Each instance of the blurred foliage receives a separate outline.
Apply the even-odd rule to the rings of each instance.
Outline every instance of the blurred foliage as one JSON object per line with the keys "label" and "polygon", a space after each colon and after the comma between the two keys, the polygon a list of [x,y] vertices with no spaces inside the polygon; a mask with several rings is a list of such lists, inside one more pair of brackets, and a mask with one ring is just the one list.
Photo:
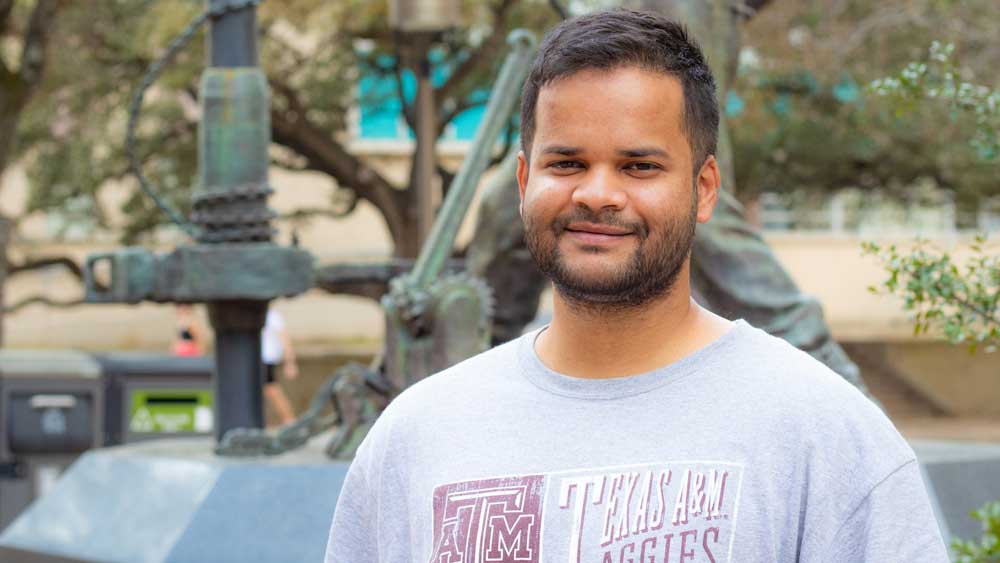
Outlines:
{"label": "blurred foliage", "polygon": [[[103,0],[99,2],[75,2],[61,15],[60,32],[54,43],[46,79],[22,119],[16,157],[26,165],[31,189],[26,213],[57,212],[68,220],[87,219],[99,228],[121,231],[123,243],[133,243],[169,221],[138,189],[128,173],[123,144],[128,99],[151,63],[161,55],[165,47],[205,6],[201,0]],[[363,0],[271,0],[260,4],[261,62],[271,84],[273,110],[287,113],[291,99],[303,111],[299,119],[316,128],[328,143],[341,147],[349,138],[348,121],[362,67],[373,69],[372,61],[382,55],[396,55],[400,46],[387,26],[386,3]],[[138,131],[138,152],[145,160],[144,170],[165,201],[185,214],[197,168],[198,81],[205,59],[203,29],[147,94]],[[543,30],[557,18],[544,0],[465,0],[462,6],[463,26],[444,34],[433,48],[442,54],[444,64],[456,65],[465,60],[497,29],[501,36],[516,25]],[[500,61],[499,53],[489,52],[441,102],[443,109],[467,107],[475,102],[475,89],[488,82]],[[276,146],[273,155],[276,164],[292,169],[314,169],[329,173],[292,148]],[[123,202],[100,194],[111,179],[131,188]],[[354,188],[330,174],[339,187],[330,206],[344,202],[343,192]],[[493,15],[504,4],[503,20],[494,25]],[[402,70],[392,65],[380,71],[395,75]],[[118,213],[110,206],[120,207],[125,223],[113,219]]]}
{"label": "blurred foliage", "polygon": [[982,346],[987,352],[994,352],[1000,344],[1000,255],[996,246],[989,247],[985,236],[978,236],[970,248],[972,254],[963,265],[956,264],[950,253],[937,248],[928,241],[918,241],[912,250],[902,251],[894,245],[885,247],[873,242],[863,243],[864,253],[878,257],[889,277],[878,286],[869,288],[871,292],[895,295],[903,299],[903,308],[911,313],[914,324],[914,334],[940,333],[952,344],[967,345],[972,353]]}
{"label": "blurred foliage", "polygon": [[904,115],[920,106],[924,100],[939,100],[956,116],[967,114],[972,116],[976,130],[969,142],[983,161],[996,161],[1000,155],[1000,92],[987,87],[960,80],[960,69],[954,58],[954,44],[931,43],[926,61],[910,62],[898,75],[873,81],[868,87],[876,94],[889,99],[897,106],[897,114]]}
{"label": "blurred foliage", "polygon": [[817,0],[802,2],[778,0],[748,23],[737,79],[726,103],[735,155],[737,195],[748,202],[764,191],[787,192],[804,189],[825,193],[847,188],[882,191],[893,197],[905,198],[910,187],[922,180],[931,180],[939,187],[954,192],[959,209],[974,209],[981,197],[1000,194],[996,164],[985,160],[967,145],[977,128],[975,116],[943,105],[915,104],[901,112],[896,98],[864,95],[863,86],[925,56],[928,36],[955,44],[955,54],[963,64],[954,68],[961,81],[994,85],[998,79],[993,67],[1000,56],[996,27],[1000,21],[1000,4],[992,0],[945,1],[941,0],[887,0],[879,3],[847,0]]}
{"label": "blurred foliage", "polygon": [[[912,312],[915,334],[938,332],[953,344],[967,344],[973,353],[981,344],[992,353],[1000,342],[1000,252],[987,246],[987,235],[978,235],[969,249],[973,256],[961,267],[954,263],[949,253],[937,249],[926,241],[917,241],[913,249],[903,253],[894,246],[883,248],[875,242],[864,243],[863,251],[878,258],[889,275],[879,288],[869,288],[875,292],[883,291],[902,297],[904,309]],[[971,128],[965,130],[967,137],[959,145],[986,165],[997,166],[1000,129],[1000,91],[959,79],[962,70],[954,57],[955,45],[934,41],[924,59],[909,63],[896,75],[873,80],[869,88],[875,95],[893,104],[899,114],[906,116],[928,107],[948,109],[951,121],[972,118]]]}
{"label": "blurred foliage", "polygon": [[972,512],[971,516],[982,524],[983,535],[977,540],[963,540],[957,539],[953,541],[952,548],[955,555],[955,563],[995,563],[1000,561],[1000,501],[994,501],[985,505],[979,509]]}

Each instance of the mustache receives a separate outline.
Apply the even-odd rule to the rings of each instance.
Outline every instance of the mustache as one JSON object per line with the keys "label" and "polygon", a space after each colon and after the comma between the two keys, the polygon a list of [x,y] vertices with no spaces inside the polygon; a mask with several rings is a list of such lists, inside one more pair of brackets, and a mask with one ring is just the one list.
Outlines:
{"label": "mustache", "polygon": [[641,238],[645,238],[648,233],[648,229],[645,223],[640,221],[629,221],[623,218],[620,212],[606,210],[595,212],[588,208],[581,207],[556,218],[552,224],[552,229],[557,233],[565,231],[569,225],[575,222],[585,222],[625,229],[635,233]]}

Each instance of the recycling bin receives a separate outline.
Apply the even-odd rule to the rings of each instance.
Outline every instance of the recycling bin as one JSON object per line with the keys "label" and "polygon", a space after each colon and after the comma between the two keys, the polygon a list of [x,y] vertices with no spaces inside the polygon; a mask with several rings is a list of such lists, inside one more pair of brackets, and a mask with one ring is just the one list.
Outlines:
{"label": "recycling bin", "polygon": [[17,350],[0,350],[0,529],[4,528],[33,500],[49,490],[61,474],[83,451],[103,445],[104,386],[99,365],[89,355],[78,352],[61,350],[43,351]]}
{"label": "recycling bin", "polygon": [[214,363],[211,357],[181,357],[162,354],[136,353],[107,353],[94,356],[104,375],[106,401],[104,413],[105,425],[104,444],[114,445],[151,439],[182,436],[211,436],[213,431],[213,403],[212,378]]}

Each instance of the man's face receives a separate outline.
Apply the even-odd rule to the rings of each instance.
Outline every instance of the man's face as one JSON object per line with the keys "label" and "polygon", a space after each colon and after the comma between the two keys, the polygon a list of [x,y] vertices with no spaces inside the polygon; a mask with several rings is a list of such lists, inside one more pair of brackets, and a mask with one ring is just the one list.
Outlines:
{"label": "man's face", "polygon": [[540,268],[551,278],[562,296],[579,304],[635,308],[668,293],[687,263],[696,224],[710,218],[718,186],[718,171],[711,156],[693,178],[692,155],[683,125],[683,89],[678,78],[632,67],[609,70],[585,70],[553,82],[540,90],[536,110],[536,126],[529,160],[520,154],[518,172],[522,213],[528,246]]}

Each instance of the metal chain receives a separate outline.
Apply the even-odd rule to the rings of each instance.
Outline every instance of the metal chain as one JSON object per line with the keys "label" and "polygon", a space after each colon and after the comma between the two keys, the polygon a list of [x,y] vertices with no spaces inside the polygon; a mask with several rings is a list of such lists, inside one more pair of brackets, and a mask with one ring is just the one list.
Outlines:
{"label": "metal chain", "polygon": [[135,134],[145,94],[149,87],[155,82],[181,49],[187,45],[202,25],[211,17],[218,17],[228,12],[260,4],[261,0],[231,0],[227,2],[218,2],[192,20],[184,30],[169,43],[164,54],[150,66],[132,97],[129,107],[126,137],[126,152],[131,170],[138,180],[141,190],[149,196],[161,211],[165,213],[171,221],[193,238],[198,238],[198,229],[185,219],[157,195],[142,171],[135,144]]}

